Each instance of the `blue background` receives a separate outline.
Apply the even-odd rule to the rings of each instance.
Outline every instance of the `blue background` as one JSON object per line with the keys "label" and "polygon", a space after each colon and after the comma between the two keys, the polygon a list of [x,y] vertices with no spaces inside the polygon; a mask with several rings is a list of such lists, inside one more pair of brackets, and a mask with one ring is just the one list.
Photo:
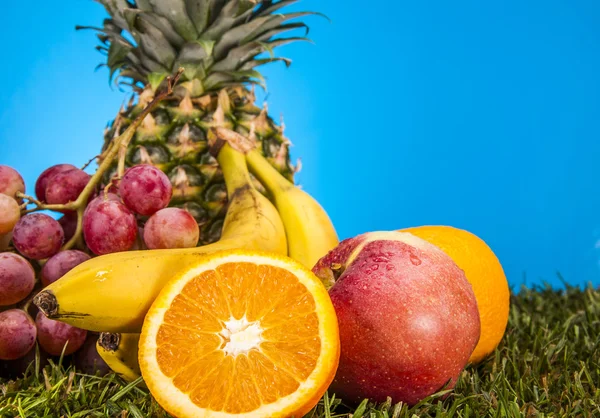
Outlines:
{"label": "blue background", "polygon": [[[446,224],[468,229],[483,238],[499,256],[512,286],[547,281],[559,287],[558,270],[570,284],[600,283],[600,191],[597,161],[600,157],[600,5],[599,1],[507,0],[502,2],[460,1],[383,1],[377,2],[305,0],[292,8],[317,10],[331,17],[332,23],[320,18],[309,18],[315,43],[285,46],[279,51],[295,61],[289,70],[278,64],[264,68],[269,89],[267,98],[272,116],[285,115],[286,133],[294,143],[293,158],[302,157],[303,168],[297,180],[327,208],[342,238],[373,230],[386,230],[425,224]],[[74,31],[75,24],[100,25],[105,14],[101,4],[83,0],[44,2],[9,2],[0,16],[0,34],[3,39],[0,98],[0,164],[12,165],[22,173],[31,192],[38,173],[52,164],[68,162],[81,166],[99,151],[105,124],[114,117],[126,94],[109,87],[107,69],[93,70],[103,57],[93,49],[97,42],[93,31]]]}

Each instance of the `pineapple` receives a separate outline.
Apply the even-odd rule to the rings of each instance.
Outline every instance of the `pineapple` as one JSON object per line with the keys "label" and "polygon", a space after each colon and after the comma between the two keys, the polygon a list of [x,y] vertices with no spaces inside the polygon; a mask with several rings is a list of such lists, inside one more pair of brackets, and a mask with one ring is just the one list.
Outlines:
{"label": "pineapple", "polygon": [[[266,107],[260,108],[255,105],[254,86],[264,81],[255,67],[277,61],[290,65],[289,60],[271,55],[273,48],[287,43],[308,39],[301,37],[277,37],[282,33],[307,26],[303,23],[289,20],[314,13],[306,12],[282,14],[281,9],[297,0],[98,0],[106,9],[110,16],[98,30],[100,42],[98,49],[106,54],[106,64],[118,84],[131,86],[133,93],[129,102],[106,128],[103,151],[113,138],[122,133],[142,110],[165,80],[180,68],[184,69],[180,82],[169,97],[161,102],[145,119],[130,143],[126,155],[126,166],[144,163],[154,164],[168,175],[173,185],[173,196],[170,205],[185,208],[196,218],[201,230],[199,246],[219,240],[227,203],[227,192],[218,163],[210,154],[207,140],[208,130],[217,110],[222,108],[226,126],[244,135],[252,134],[256,139],[258,147],[276,169],[293,182],[295,167],[290,163],[289,144],[283,133],[283,124],[277,125],[267,113]],[[105,179],[107,185],[116,173],[116,162]]]}

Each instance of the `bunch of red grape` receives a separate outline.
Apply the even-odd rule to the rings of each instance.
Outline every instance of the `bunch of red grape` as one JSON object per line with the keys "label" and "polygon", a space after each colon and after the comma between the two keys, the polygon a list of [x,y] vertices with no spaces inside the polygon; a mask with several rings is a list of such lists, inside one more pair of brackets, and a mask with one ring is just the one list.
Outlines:
{"label": "bunch of red grape", "polygon": [[[0,375],[21,374],[35,357],[36,341],[43,360],[53,356],[70,356],[79,370],[88,373],[105,373],[109,370],[95,350],[96,334],[47,318],[30,303],[34,295],[46,286],[58,280],[76,266],[94,257],[121,251],[196,247],[199,239],[199,226],[193,216],[184,209],[168,207],[172,194],[172,187],[169,179],[161,170],[146,164],[131,167],[113,184],[87,187],[94,177],[70,164],[59,164],[42,171],[35,184],[35,199],[26,195],[24,181],[19,173],[11,167],[0,165]],[[47,207],[63,215],[57,220],[51,215],[39,212]],[[84,207],[74,209],[73,205],[83,192]],[[67,209],[56,205],[70,205]]]}

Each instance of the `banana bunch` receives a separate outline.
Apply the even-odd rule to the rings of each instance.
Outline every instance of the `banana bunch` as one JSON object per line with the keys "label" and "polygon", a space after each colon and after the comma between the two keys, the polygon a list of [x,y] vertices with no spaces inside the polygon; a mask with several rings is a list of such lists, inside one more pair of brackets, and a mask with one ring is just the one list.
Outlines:
{"label": "banana bunch", "polygon": [[[146,313],[162,288],[178,271],[191,265],[200,257],[218,251],[230,249],[260,250],[289,256],[310,268],[323,256],[338,244],[338,237],[331,221],[321,206],[309,195],[294,185],[273,168],[259,152],[251,149],[243,150],[227,141],[221,140],[216,156],[223,173],[229,198],[229,202],[220,240],[212,244],[194,248],[133,251],[109,254],[93,258],[77,266],[35,296],[33,302],[46,316],[89,331],[130,334],[134,335],[140,332]],[[254,187],[250,172],[262,183],[268,192],[266,197]],[[240,135],[230,130],[229,134]]]}

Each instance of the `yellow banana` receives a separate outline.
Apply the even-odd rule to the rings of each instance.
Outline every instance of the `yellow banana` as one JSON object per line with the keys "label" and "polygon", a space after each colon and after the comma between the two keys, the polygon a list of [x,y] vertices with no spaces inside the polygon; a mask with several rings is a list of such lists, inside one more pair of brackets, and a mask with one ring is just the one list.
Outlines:
{"label": "yellow banana", "polygon": [[339,239],[333,224],[326,212],[314,198],[281,175],[257,150],[253,149],[247,153],[246,157],[250,170],[266,188],[282,219],[286,232],[289,256],[309,268],[313,267],[316,262],[339,244]]}
{"label": "yellow banana", "polygon": [[277,210],[269,200],[253,187],[244,155],[225,144],[218,153],[217,159],[222,169],[229,198],[229,204],[224,222],[221,238],[218,242],[197,248],[132,251],[105,255],[93,258],[77,266],[60,279],[47,287],[34,298],[34,304],[48,317],[89,331],[131,333],[140,332],[144,317],[153,301],[166,283],[177,271],[193,264],[200,256],[217,251],[236,248],[267,251],[287,255],[287,247],[284,227]]}
{"label": "yellow banana", "polygon": [[132,382],[141,376],[138,358],[138,345],[140,333],[106,333],[102,332],[97,340],[96,347],[99,355],[114,372],[123,378],[126,382]]}

